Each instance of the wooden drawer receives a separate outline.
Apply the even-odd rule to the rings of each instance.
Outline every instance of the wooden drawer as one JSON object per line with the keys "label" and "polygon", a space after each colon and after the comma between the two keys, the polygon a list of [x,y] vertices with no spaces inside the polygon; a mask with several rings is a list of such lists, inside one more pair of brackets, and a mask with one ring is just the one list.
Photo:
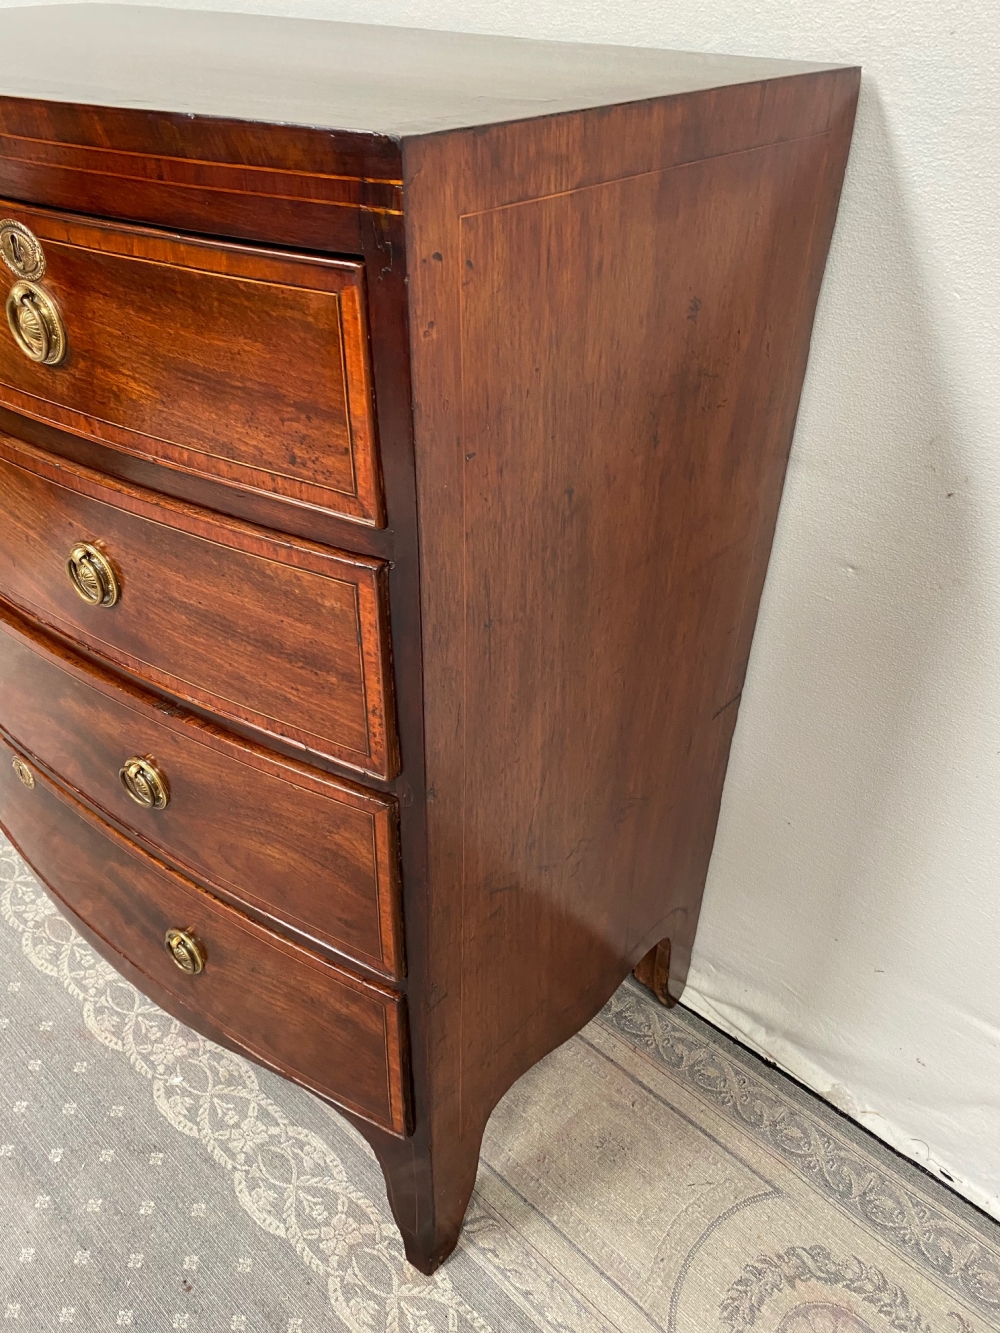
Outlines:
{"label": "wooden drawer", "polygon": [[[407,1131],[405,1004],[397,993],[364,980],[287,941],[214,899],[112,830],[29,765],[30,788],[14,770],[15,752],[0,742],[0,823],[41,880],[105,945],[104,953],[115,964],[119,955],[257,1059],[293,1076],[319,1093],[396,1134]],[[189,931],[204,953],[204,970],[195,976],[181,971],[164,947],[167,930]]]}
{"label": "wooden drawer", "polygon": [[[378,526],[384,526],[365,315],[363,264],[180,237],[163,232],[79,218],[0,200],[0,217],[25,225],[41,244],[46,266],[38,285],[55,300],[66,331],[67,352],[59,365],[36,364],[19,350],[5,323],[0,325],[0,404],[146,459],[249,491],[264,492]],[[9,283],[0,287],[3,300],[17,277],[0,268]]]}
{"label": "wooden drawer", "polygon": [[[378,777],[392,777],[396,766],[382,561],[347,555],[278,535],[116,482],[0,435],[0,593],[117,665],[192,704]],[[117,604],[93,606],[81,599],[66,573],[67,556],[78,542],[96,544],[110,561],[121,589]]]}
{"label": "wooden drawer", "polygon": [[[297,932],[393,977],[403,972],[396,842],[396,801],[363,790],[249,744],[114,677],[43,636],[16,617],[0,612],[0,729],[22,749],[141,842],[194,877]],[[125,762],[136,756],[150,762],[162,777],[162,808],[141,806],[126,790],[119,776]]]}

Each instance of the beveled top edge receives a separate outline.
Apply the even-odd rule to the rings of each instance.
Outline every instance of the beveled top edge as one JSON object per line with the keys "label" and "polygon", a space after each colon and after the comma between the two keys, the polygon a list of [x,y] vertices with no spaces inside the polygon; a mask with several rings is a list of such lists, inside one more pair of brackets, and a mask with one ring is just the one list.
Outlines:
{"label": "beveled top edge", "polygon": [[0,9],[0,96],[366,133],[398,139],[828,70],[835,65],[641,48],[550,41],[304,19],[123,4],[76,3]]}

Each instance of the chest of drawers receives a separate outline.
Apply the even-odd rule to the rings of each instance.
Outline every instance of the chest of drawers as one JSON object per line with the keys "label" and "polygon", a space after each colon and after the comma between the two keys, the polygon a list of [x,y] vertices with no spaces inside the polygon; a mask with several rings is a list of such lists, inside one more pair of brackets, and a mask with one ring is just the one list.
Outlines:
{"label": "chest of drawers", "polygon": [[684,984],[859,88],[857,70],[166,10],[92,5],[0,11],[0,239],[7,315],[0,355],[0,821],[42,881],[99,950],[171,1013],[338,1105],[374,1147],[411,1261],[430,1272],[456,1244],[490,1111],[520,1074],[586,1023],[633,967],[667,1000]]}

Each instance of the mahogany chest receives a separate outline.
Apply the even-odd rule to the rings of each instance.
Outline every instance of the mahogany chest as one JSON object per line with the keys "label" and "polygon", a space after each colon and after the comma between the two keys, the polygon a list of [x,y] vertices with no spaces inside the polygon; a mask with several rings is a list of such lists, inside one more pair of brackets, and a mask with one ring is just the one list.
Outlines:
{"label": "mahogany chest", "polygon": [[64,910],[113,965],[184,1022],[294,1079],[342,1109],[375,1149],[410,1260],[430,1272],[456,1244],[488,1115],[515,1079],[594,1015],[633,967],[667,1000],[683,986],[851,133],[857,69],[133,7],[78,5],[0,10],[0,509],[0,815],[4,829]]}

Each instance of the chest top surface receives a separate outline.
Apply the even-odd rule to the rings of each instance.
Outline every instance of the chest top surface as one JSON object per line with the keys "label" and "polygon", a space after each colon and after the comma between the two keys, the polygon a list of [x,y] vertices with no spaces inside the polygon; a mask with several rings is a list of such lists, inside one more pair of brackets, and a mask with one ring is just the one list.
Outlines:
{"label": "chest top surface", "polygon": [[832,66],[801,62],[604,45],[557,42],[304,19],[108,4],[76,4],[0,9],[0,96],[211,116],[376,134],[401,138],[791,76]]}

